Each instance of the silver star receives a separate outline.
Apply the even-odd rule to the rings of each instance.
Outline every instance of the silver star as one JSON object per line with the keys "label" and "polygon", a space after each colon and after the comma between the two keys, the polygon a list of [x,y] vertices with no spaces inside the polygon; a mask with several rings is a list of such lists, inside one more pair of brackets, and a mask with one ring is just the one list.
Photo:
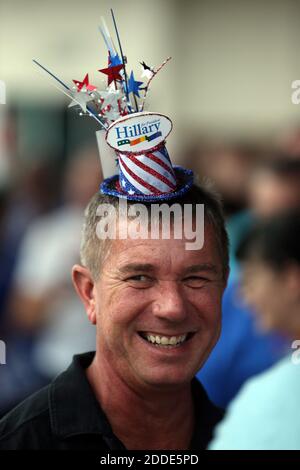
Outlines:
{"label": "silver star", "polygon": [[118,101],[120,98],[120,91],[118,90],[113,90],[111,91],[102,91],[100,94],[101,98],[105,100],[104,101],[102,105],[103,108],[109,105],[110,105],[113,107],[117,107],[118,103]]}
{"label": "silver star", "polygon": [[88,94],[84,92],[72,92],[73,101],[69,104],[69,107],[72,107],[78,105],[81,107],[84,112],[88,111],[87,110],[87,103],[91,101],[93,101],[93,97],[92,97]]}
{"label": "silver star", "polygon": [[112,108],[113,109],[108,110],[104,112],[104,118],[108,120],[113,121],[119,118],[120,117],[120,113]]}

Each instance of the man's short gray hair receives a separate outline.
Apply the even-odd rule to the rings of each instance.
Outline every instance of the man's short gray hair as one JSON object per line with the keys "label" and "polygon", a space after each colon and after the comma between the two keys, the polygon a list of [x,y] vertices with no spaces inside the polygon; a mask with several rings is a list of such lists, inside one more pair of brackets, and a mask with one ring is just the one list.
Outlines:
{"label": "man's short gray hair", "polygon": [[[205,217],[212,225],[214,230],[217,245],[222,262],[223,274],[224,281],[226,279],[229,271],[229,245],[220,196],[207,184],[194,184],[188,193],[182,197],[163,202],[168,205],[178,204],[183,207],[186,203],[192,205],[193,209],[199,204],[203,204]],[[99,277],[102,265],[108,250],[108,240],[100,239],[97,235],[97,226],[100,216],[96,214],[99,205],[109,204],[117,210],[119,205],[119,198],[100,193],[96,193],[90,201],[85,211],[84,223],[83,226],[80,252],[81,262],[84,266],[88,268],[95,281]],[[143,205],[150,211],[152,203],[143,201]],[[127,207],[136,204],[136,201],[127,201]]]}

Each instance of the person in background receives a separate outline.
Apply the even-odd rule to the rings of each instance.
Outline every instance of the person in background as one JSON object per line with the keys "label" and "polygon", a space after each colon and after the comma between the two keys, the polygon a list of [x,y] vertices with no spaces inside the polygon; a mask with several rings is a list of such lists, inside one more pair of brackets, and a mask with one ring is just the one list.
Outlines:
{"label": "person in background", "polygon": [[243,289],[245,298],[255,309],[257,322],[260,328],[267,332],[274,331],[290,337],[290,352],[277,364],[267,371],[248,381],[230,405],[226,416],[216,431],[214,440],[209,448],[215,450],[227,449],[244,450],[300,450],[300,415],[299,406],[300,370],[300,355],[293,348],[300,344],[300,250],[299,242],[300,236],[300,211],[298,209],[273,216],[259,224],[248,236],[240,247],[239,254],[243,268]]}
{"label": "person in background", "polygon": [[[0,326],[1,338],[7,344],[8,357],[6,366],[1,368],[0,416],[10,409],[18,399],[38,388],[44,383],[44,378],[39,375],[31,365],[30,356],[35,334],[27,329],[17,328],[10,309],[10,298],[13,287],[15,271],[18,261],[21,247],[27,230],[31,227],[35,220],[44,216],[56,207],[59,201],[60,191],[57,164],[47,154],[42,156],[36,155],[33,161],[26,162],[22,160],[11,166],[15,169],[10,174],[11,178],[2,192],[0,199],[0,313]],[[15,161],[12,157],[10,162]]]}
{"label": "person in background", "polygon": [[216,346],[209,359],[198,375],[213,402],[225,409],[233,398],[234,398],[245,381],[249,378],[267,369],[283,357],[290,345],[282,334],[272,331],[268,332],[259,330],[255,325],[255,314],[253,306],[249,306],[240,289],[240,274],[239,263],[234,253],[239,243],[251,228],[259,221],[282,210],[300,206],[300,158],[280,153],[274,153],[269,158],[257,163],[248,176],[248,194],[249,208],[230,217],[227,221],[227,227],[231,244],[231,254],[230,261],[231,271],[229,281],[223,299],[222,334]]}
{"label": "person in background", "polygon": [[50,157],[46,156],[40,161],[36,155],[34,162],[26,163],[18,161],[17,170],[13,174],[5,187],[0,188],[0,309],[4,324],[8,319],[6,316],[8,299],[15,266],[17,262],[20,246],[27,229],[35,219],[47,213],[55,208],[58,202],[57,190],[58,176],[58,172],[54,164],[50,161]]}
{"label": "person in background", "polygon": [[276,332],[267,332],[259,330],[255,324],[253,307],[249,305],[240,291],[240,281],[230,280],[224,294],[222,305],[222,331],[219,341],[202,369],[198,372],[197,376],[205,388],[209,396],[214,403],[223,408],[227,408],[247,379],[266,370],[283,357],[287,348],[286,339]]}
{"label": "person in background", "polygon": [[[81,303],[72,288],[70,277],[71,267],[78,259],[83,210],[91,196],[97,189],[101,178],[99,166],[99,156],[96,149],[89,146],[80,150],[68,163],[65,171],[64,184],[63,205],[46,215],[37,218],[29,227],[21,244],[16,264],[9,304],[10,316],[10,328],[14,333],[12,343],[8,349],[14,351],[4,372],[9,376],[5,380],[0,402],[7,409],[51,379],[66,367],[74,354],[86,351],[94,347],[95,335],[92,326],[85,322]],[[6,396],[6,407],[3,402]]]}
{"label": "person in background", "polygon": [[296,155],[284,154],[276,154],[269,158],[262,161],[251,175],[249,187],[249,204],[253,215],[257,218],[261,218],[270,216],[288,208],[296,208],[300,206],[300,154]]}

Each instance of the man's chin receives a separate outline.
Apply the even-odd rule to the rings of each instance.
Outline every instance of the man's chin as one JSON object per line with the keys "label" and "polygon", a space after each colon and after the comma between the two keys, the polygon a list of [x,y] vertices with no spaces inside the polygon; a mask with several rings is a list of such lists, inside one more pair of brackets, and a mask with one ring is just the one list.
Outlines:
{"label": "man's chin", "polygon": [[189,385],[195,374],[195,373],[181,370],[177,371],[172,370],[158,371],[154,371],[150,374],[143,374],[142,380],[145,384],[154,389],[161,390],[170,390],[174,391],[178,386],[178,389]]}

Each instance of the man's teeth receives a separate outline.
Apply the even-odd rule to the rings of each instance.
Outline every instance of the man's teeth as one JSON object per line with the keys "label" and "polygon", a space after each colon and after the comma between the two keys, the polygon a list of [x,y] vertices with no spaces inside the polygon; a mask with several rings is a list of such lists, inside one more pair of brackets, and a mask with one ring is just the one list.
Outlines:
{"label": "man's teeth", "polygon": [[178,336],[174,336],[170,337],[154,335],[150,334],[146,334],[145,337],[148,341],[154,344],[158,344],[160,345],[167,346],[169,345],[174,346],[179,344],[185,341],[187,337],[187,334],[182,335]]}

